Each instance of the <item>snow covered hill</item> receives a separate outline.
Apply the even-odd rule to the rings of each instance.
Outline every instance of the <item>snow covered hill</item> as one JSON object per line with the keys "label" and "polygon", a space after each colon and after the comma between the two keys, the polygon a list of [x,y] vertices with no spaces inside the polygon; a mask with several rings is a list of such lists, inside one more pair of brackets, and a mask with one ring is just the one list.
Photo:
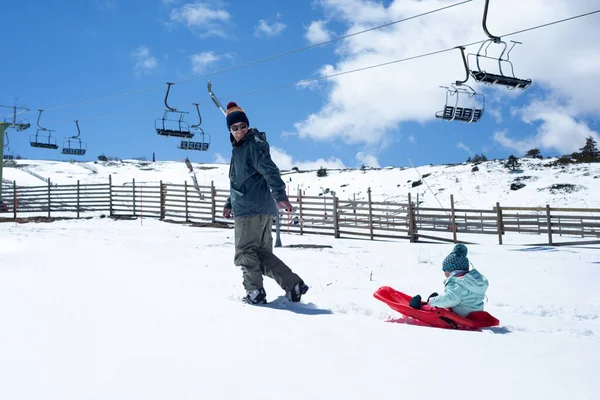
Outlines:
{"label": "snow covered hill", "polygon": [[[399,168],[328,170],[327,176],[318,177],[316,171],[281,171],[291,196],[301,189],[307,195],[316,195],[333,190],[341,200],[367,200],[367,188],[371,188],[373,201],[406,202],[408,192],[425,207],[450,207],[450,195],[454,194],[455,206],[463,208],[491,208],[498,202],[504,206],[544,206],[548,204],[555,207],[600,208],[600,163],[550,166],[557,159],[521,159],[521,168],[513,172],[504,167],[504,161],[489,161],[478,164],[438,165],[427,165],[414,168]],[[136,183],[151,182],[182,183],[186,180],[191,183],[191,178],[183,161],[150,162],[131,160],[112,162],[93,162],[81,163],[29,160],[18,160],[17,164],[57,184],[73,184],[78,180],[82,183],[106,183],[110,174],[114,184],[128,183],[135,179]],[[210,185],[212,181],[217,188],[228,189],[228,164],[193,164],[200,185]],[[46,182],[17,168],[4,168],[4,179],[25,186],[46,184]]]}

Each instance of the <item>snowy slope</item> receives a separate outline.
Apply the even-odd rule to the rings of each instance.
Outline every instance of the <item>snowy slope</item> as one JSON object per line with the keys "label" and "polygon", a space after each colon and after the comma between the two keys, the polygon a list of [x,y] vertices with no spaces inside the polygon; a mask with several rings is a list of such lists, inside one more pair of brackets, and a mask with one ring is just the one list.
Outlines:
{"label": "snowy slope", "polygon": [[[505,168],[502,161],[491,161],[478,164],[479,171],[472,172],[473,164],[429,166],[420,166],[416,168],[392,168],[357,170],[329,170],[326,177],[318,178],[315,171],[281,171],[291,196],[301,189],[307,195],[316,195],[328,191],[334,191],[341,200],[367,200],[367,189],[371,187],[373,201],[391,201],[406,202],[408,192],[425,207],[450,207],[450,194],[454,194],[455,206],[463,208],[491,208],[498,202],[505,206],[544,206],[548,204],[557,207],[600,208],[600,163],[570,165],[563,167],[549,167],[545,166],[555,159],[521,159],[522,169],[513,173]],[[182,183],[186,180],[191,184],[191,178],[183,161],[145,162],[126,160],[119,162],[95,163],[91,162],[83,163],[95,173],[77,163],[28,160],[19,160],[18,163],[57,184],[71,184],[79,180],[83,183],[106,183],[110,174],[114,184],[130,183],[134,178],[138,182],[151,182]],[[215,187],[223,189],[228,189],[228,164],[193,164],[200,185],[209,185],[213,180]],[[19,185],[38,185],[40,181],[32,177],[26,177],[15,168],[4,168],[4,179],[17,181]],[[527,185],[519,190],[510,190],[511,184],[518,181]],[[420,180],[423,175],[425,183],[413,188],[413,183]],[[553,189],[553,185],[558,185],[559,189]],[[567,188],[561,185],[574,185]]]}
{"label": "snowy slope", "polygon": [[386,322],[400,316],[371,295],[381,284],[424,295],[443,289],[440,264],[452,245],[377,242],[282,234],[283,245],[304,243],[333,246],[323,249],[276,248],[275,253],[290,265],[311,287],[302,304],[291,306],[278,297],[284,293],[268,278],[265,283],[271,306],[248,306],[238,300],[243,294],[240,270],[233,265],[233,230],[194,228],[152,220],[122,221],[96,219],[53,222],[49,224],[0,224],[0,398],[14,400],[153,399],[386,399],[557,399],[598,400],[600,376],[600,305],[599,276],[600,252],[593,248],[529,248],[488,244],[468,247],[470,260],[491,282],[485,309],[500,319],[501,327],[481,332],[460,332]]}

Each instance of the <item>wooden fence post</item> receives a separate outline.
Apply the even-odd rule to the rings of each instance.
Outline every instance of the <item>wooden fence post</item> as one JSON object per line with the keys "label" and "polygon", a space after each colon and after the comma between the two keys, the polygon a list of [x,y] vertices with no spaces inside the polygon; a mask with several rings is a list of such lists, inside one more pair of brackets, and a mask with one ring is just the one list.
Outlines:
{"label": "wooden fence post", "polygon": [[79,220],[80,216],[80,182],[81,181],[77,180],[77,217]]}
{"label": "wooden fence post", "polygon": [[338,203],[339,199],[336,197],[336,193],[332,191],[333,199],[333,211],[334,237],[336,238],[340,238],[339,223],[338,207]]}
{"label": "wooden fence post", "polygon": [[109,216],[112,217],[113,215],[113,205],[112,186],[112,175],[109,175]]}
{"label": "wooden fence post", "polygon": [[216,222],[217,212],[216,202],[217,190],[215,186],[214,185],[214,181],[211,181],[211,203],[212,211],[211,209],[212,215],[212,223]]}
{"label": "wooden fence post", "polygon": [[561,220],[559,216],[558,219],[558,224],[559,236],[562,236],[562,231]]}
{"label": "wooden fence post", "polygon": [[217,214],[216,205],[216,189],[214,185],[214,181],[211,180],[211,219],[212,223],[216,223],[216,212]]}
{"label": "wooden fence post", "polygon": [[298,188],[298,196],[297,200],[298,204],[299,220],[300,226],[300,235],[303,235],[303,230],[304,222],[303,218],[302,201],[302,192],[300,188]]}
{"label": "wooden fence post", "polygon": [[501,246],[503,243],[503,237],[502,239],[503,231],[503,224],[502,211],[499,202],[496,203],[497,223],[497,228],[499,243]]}
{"label": "wooden fence post", "polygon": [[136,197],[135,182],[135,178],[133,178],[132,181],[132,197],[133,206],[132,208],[134,218],[136,215]]}
{"label": "wooden fence post", "polygon": [[188,188],[187,179],[184,183],[184,194],[185,212],[185,221],[188,222],[189,222],[188,200]]}
{"label": "wooden fence post", "polygon": [[453,242],[457,244],[457,231],[456,224],[455,211],[453,194],[450,195],[451,207],[451,224],[453,236]]}
{"label": "wooden fence post", "polygon": [[16,222],[17,216],[18,203],[17,194],[17,190],[16,181],[13,181],[13,213],[15,222]]}
{"label": "wooden fence post", "polygon": [[48,218],[50,218],[51,214],[51,182],[50,178],[47,179],[48,187],[48,208]]}
{"label": "wooden fence post", "polygon": [[411,193],[409,191],[408,196],[408,205],[407,209],[408,217],[408,233],[410,240],[411,244],[415,242],[415,230],[416,226],[415,222],[415,218],[413,210]]}
{"label": "wooden fence post", "polygon": [[550,207],[547,203],[546,207],[547,225],[548,233],[548,237],[549,245],[553,246],[552,237],[552,229],[551,218]]}
{"label": "wooden fence post", "polygon": [[165,216],[165,191],[163,187],[163,183],[160,179],[159,185],[159,189],[160,209],[160,220],[164,220]]}
{"label": "wooden fence post", "polygon": [[372,240],[374,239],[373,228],[372,206],[372,204],[371,187],[369,187],[367,192],[368,194],[368,208],[369,214],[368,218],[370,231],[370,239]]}

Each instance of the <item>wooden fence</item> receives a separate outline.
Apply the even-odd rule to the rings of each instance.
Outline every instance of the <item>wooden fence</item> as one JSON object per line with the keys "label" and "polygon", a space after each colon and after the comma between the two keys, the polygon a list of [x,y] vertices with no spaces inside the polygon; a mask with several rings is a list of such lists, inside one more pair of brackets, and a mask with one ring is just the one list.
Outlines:
{"label": "wooden fence", "polygon": [[[412,242],[428,240],[459,242],[458,235],[479,234],[497,235],[499,244],[503,244],[503,238],[507,232],[544,236],[545,244],[600,243],[600,209],[537,207],[501,207],[499,203],[489,209],[455,209],[453,196],[450,196],[450,209],[421,207],[412,202],[410,192],[406,203],[372,201],[370,188],[365,201],[341,201],[333,192],[320,196],[306,196],[299,192],[289,196],[295,212],[281,215],[281,231],[302,234],[323,234],[337,237],[359,237],[371,239],[406,239]],[[154,217],[163,220],[187,222],[232,224],[231,220],[222,218],[221,213],[230,191],[215,188],[214,184],[196,187],[185,182],[181,184],[168,183],[140,184],[133,180],[123,185],[114,185],[110,176],[108,183],[60,185],[18,186],[13,182],[11,186],[5,185],[3,192],[3,204],[0,210],[0,218],[16,220],[24,215],[55,217],[80,217],[94,213],[107,213],[112,217]],[[560,242],[562,237],[574,238],[567,242]]]}

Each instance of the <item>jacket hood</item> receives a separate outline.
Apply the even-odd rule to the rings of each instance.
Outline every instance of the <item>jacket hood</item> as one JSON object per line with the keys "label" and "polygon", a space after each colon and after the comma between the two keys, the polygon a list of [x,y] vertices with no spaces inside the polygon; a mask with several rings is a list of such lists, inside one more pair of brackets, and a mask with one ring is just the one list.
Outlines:
{"label": "jacket hood", "polygon": [[476,294],[484,295],[488,288],[489,284],[486,278],[480,273],[477,270],[473,269],[466,274],[461,276],[455,276],[448,278],[448,281],[452,281],[470,291]]}

